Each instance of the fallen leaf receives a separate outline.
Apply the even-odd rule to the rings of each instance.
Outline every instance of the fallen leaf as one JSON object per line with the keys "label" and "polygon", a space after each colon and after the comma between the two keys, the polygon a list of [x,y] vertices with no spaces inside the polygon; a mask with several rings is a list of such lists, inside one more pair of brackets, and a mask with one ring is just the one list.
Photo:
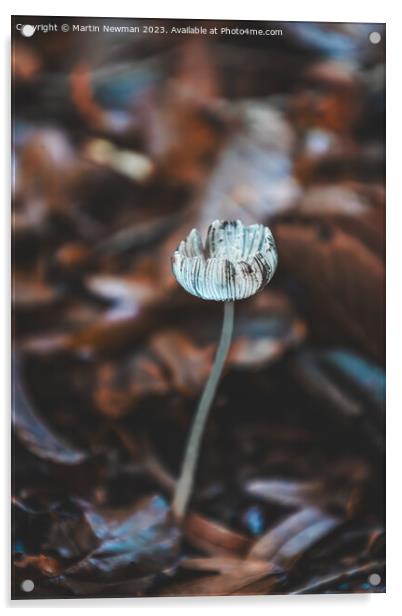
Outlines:
{"label": "fallen leaf", "polygon": [[231,112],[239,117],[240,128],[227,143],[211,176],[201,199],[197,205],[199,213],[193,225],[204,233],[211,222],[216,219],[224,220],[240,219],[246,224],[265,221],[293,206],[299,194],[298,184],[291,175],[291,153],[294,146],[294,137],[291,127],[283,116],[267,103],[247,101],[234,105]]}
{"label": "fallen leaf", "polygon": [[381,367],[357,354],[342,349],[333,349],[326,351],[304,351],[292,360],[293,372],[301,383],[305,387],[314,395],[321,399],[325,399],[326,404],[330,404],[334,409],[346,416],[351,415],[374,414],[378,423],[382,420],[384,411],[385,391],[385,372]]}
{"label": "fallen leaf", "polygon": [[87,454],[67,443],[61,436],[57,435],[35,411],[32,406],[23,388],[20,372],[19,360],[16,358],[14,372],[13,409],[12,418],[15,431],[17,437],[30,452],[43,459],[57,464],[74,465],[82,463],[88,458]]}
{"label": "fallen leaf", "polygon": [[277,224],[276,234],[281,271],[297,289],[294,300],[299,303],[308,320],[312,332],[323,341],[330,342],[336,340],[339,345],[341,341],[348,342],[380,361],[384,358],[383,332],[384,328],[384,300],[385,270],[383,261],[360,241],[336,227],[324,228],[320,229],[320,226],[295,224]]}
{"label": "fallen leaf", "polygon": [[269,502],[278,503],[282,505],[294,507],[300,507],[305,506],[311,502],[324,486],[320,481],[299,481],[284,479],[255,479],[247,482],[245,486],[247,493],[261,498]]}
{"label": "fallen leaf", "polygon": [[233,531],[219,523],[211,520],[194,512],[190,512],[185,520],[184,527],[184,533],[187,541],[202,551],[212,554],[224,554],[244,553],[251,542],[248,537],[237,532]]}
{"label": "fallen leaf", "polygon": [[275,563],[285,567],[289,567],[299,558],[315,543],[324,537],[340,524],[340,520],[326,514],[318,508],[310,507],[297,512],[287,517],[276,526],[268,531],[259,539],[254,544],[249,552],[249,557],[253,559],[264,559]]}
{"label": "fallen leaf", "polygon": [[170,510],[165,500],[159,496],[152,496],[119,511],[98,509],[89,504],[81,503],[86,521],[98,539],[99,545],[80,561],[64,570],[61,576],[53,579],[53,583],[65,585],[74,590],[75,583],[78,583],[77,589],[80,593],[80,584],[91,583],[95,584],[127,581],[137,579],[140,586],[144,583],[148,584],[149,576],[156,574],[173,565],[176,561],[181,534],[171,519]]}
{"label": "fallen leaf", "polygon": [[165,587],[158,592],[158,596],[215,596],[230,595],[252,583],[260,579],[280,574],[282,571],[279,567],[271,563],[255,560],[244,560],[238,559],[235,564],[233,561],[229,563],[214,559],[212,563],[207,563],[200,564],[200,558],[197,566],[207,568],[212,565],[213,569],[219,567],[226,572],[217,575],[202,577],[195,580],[186,582],[173,584]]}
{"label": "fallen leaf", "polygon": [[52,576],[58,574],[61,568],[59,562],[55,559],[51,557],[43,555],[36,556],[32,555],[25,555],[21,559],[16,561],[15,566],[18,568],[26,569],[31,567],[38,570],[42,573],[48,576]]}

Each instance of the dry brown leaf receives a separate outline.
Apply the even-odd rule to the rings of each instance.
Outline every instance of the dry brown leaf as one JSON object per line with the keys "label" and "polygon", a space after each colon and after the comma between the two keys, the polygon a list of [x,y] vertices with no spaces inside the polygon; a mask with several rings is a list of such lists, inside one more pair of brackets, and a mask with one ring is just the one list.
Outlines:
{"label": "dry brown leaf", "polygon": [[192,545],[207,553],[218,555],[224,555],[236,553],[240,554],[245,552],[250,544],[250,539],[242,534],[231,530],[219,523],[211,520],[194,512],[190,512],[185,521],[184,529],[185,537]]}
{"label": "dry brown leaf", "polygon": [[[282,571],[279,567],[271,563],[255,560],[244,560],[238,559],[236,565],[231,563],[232,567],[226,563],[226,568],[222,561],[212,563],[213,568],[219,565],[226,571],[218,575],[201,577],[195,580],[181,583],[173,584],[164,588],[159,592],[159,596],[216,596],[229,595],[239,591],[243,588],[256,581],[270,576],[278,575]],[[208,568],[208,563],[204,565]]]}
{"label": "dry brown leaf", "polygon": [[348,342],[381,361],[384,356],[384,301],[385,269],[383,261],[358,239],[335,227],[321,229],[315,225],[289,224],[277,224],[276,234],[279,256],[280,270],[298,285],[310,326],[314,333],[327,341]]}

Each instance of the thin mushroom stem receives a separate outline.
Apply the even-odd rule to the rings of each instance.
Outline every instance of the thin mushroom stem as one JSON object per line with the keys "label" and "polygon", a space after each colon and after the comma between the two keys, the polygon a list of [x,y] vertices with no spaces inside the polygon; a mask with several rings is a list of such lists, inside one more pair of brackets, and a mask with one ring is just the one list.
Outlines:
{"label": "thin mushroom stem", "polygon": [[199,456],[200,447],[205,426],[211,406],[215,396],[218,385],[231,343],[234,319],[234,301],[228,301],[224,303],[224,314],[220,340],[218,345],[214,363],[202,395],[199,401],[192,425],[189,439],[183,461],[180,477],[176,485],[172,506],[173,513],[178,520],[183,519],[186,511],[191,494],[193,485],[196,466]]}

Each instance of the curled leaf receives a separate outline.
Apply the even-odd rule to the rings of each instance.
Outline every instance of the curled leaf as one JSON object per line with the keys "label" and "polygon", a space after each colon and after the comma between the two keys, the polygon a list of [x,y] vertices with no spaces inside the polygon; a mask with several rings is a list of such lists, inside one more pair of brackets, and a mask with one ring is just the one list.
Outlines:
{"label": "curled leaf", "polygon": [[67,443],[61,436],[57,435],[35,411],[30,402],[24,390],[19,373],[20,368],[17,360],[15,369],[13,399],[13,411],[12,415],[14,428],[18,438],[29,451],[35,455],[48,461],[59,464],[72,465],[80,464],[86,460],[87,454]]}
{"label": "curled leaf", "polygon": [[162,497],[155,496],[136,503],[133,507],[120,511],[105,511],[83,504],[86,519],[99,541],[98,547],[77,563],[64,571],[60,579],[54,581],[62,584],[65,580],[96,581],[104,580],[108,582],[117,579],[142,578],[161,571],[175,562],[180,539],[180,532],[171,519],[168,505]]}
{"label": "curled leaf", "polygon": [[306,508],[286,518],[255,542],[249,553],[249,558],[265,559],[274,562],[283,566],[288,566],[303,555],[304,552],[320,539],[324,537],[334,529],[341,522],[333,516],[326,515],[318,508],[310,507],[312,508]]}

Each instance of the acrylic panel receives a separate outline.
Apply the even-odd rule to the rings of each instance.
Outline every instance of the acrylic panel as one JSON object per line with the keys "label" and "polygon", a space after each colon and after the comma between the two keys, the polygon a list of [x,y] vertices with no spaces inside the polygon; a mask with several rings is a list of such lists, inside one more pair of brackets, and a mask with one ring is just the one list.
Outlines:
{"label": "acrylic panel", "polygon": [[12,595],[14,599],[347,593],[385,593],[385,370],[384,347],[385,253],[385,24],[12,16],[12,267],[13,355],[12,464]]}

